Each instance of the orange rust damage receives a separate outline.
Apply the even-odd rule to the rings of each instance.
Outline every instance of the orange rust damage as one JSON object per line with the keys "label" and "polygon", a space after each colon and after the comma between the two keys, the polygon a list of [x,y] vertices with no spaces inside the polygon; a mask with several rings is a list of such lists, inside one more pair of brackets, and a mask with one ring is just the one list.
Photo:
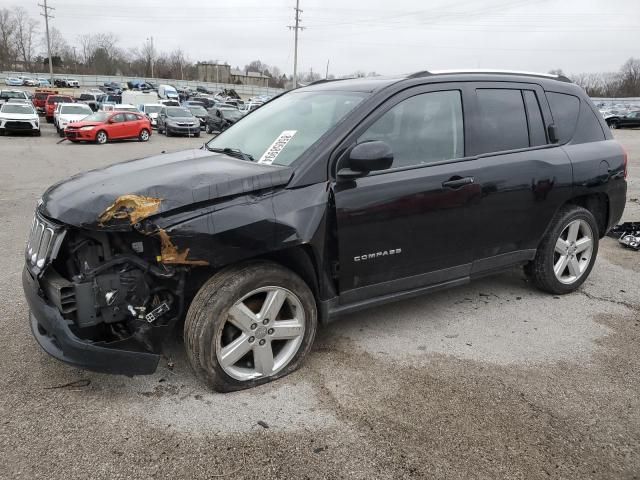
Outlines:
{"label": "orange rust damage", "polygon": [[137,223],[141,220],[150,216],[158,212],[162,199],[132,194],[127,194],[119,197],[100,215],[99,220],[102,225],[113,220],[121,220],[128,219],[131,224]]}
{"label": "orange rust damage", "polygon": [[186,260],[189,253],[189,248],[187,248],[181,252],[178,249],[173,243],[165,230],[159,229],[157,233],[161,241],[161,254],[159,260],[161,263],[168,264],[202,265],[210,265],[206,260]]}

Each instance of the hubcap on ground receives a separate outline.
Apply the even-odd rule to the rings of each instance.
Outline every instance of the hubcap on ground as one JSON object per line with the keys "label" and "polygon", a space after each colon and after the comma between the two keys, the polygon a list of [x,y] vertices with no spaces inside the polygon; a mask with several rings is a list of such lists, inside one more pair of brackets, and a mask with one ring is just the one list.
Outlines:
{"label": "hubcap on ground", "polygon": [[227,320],[219,331],[216,340],[217,344],[216,353],[219,364],[230,377],[242,381],[273,375],[286,366],[296,354],[304,338],[305,326],[305,313],[299,298],[290,291],[281,287],[270,286],[257,289],[246,295],[229,309]]}
{"label": "hubcap on ground", "polygon": [[554,253],[554,272],[558,280],[564,284],[571,284],[577,281],[583,274],[589,265],[593,251],[593,233],[588,223],[583,220],[574,220],[565,227],[556,242]]}

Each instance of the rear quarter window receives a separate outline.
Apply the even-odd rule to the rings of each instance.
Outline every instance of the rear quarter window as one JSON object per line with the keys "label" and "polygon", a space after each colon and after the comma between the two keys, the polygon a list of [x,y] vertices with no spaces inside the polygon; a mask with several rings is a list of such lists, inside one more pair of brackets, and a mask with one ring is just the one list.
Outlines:
{"label": "rear quarter window", "polygon": [[578,124],[572,142],[574,144],[588,143],[606,140],[605,135],[600,123],[592,109],[585,101],[581,101],[580,114],[579,113]]}
{"label": "rear quarter window", "polygon": [[579,98],[573,95],[565,94],[554,92],[546,92],[547,97],[555,125],[558,133],[559,143],[563,144],[571,140],[576,129],[580,107],[580,102]]}

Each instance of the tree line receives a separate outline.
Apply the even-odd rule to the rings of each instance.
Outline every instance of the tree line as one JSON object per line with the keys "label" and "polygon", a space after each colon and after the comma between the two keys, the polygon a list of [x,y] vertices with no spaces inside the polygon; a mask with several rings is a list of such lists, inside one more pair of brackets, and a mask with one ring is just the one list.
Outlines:
{"label": "tree line", "polygon": [[[149,39],[138,47],[126,48],[119,45],[117,36],[112,33],[99,33],[79,35],[70,43],[57,28],[50,26],[51,55],[55,73],[98,75],[116,75],[194,80],[198,79],[197,62],[192,61],[179,47],[169,52],[157,51]],[[31,17],[23,7],[0,8],[0,70],[34,72],[48,72],[46,40],[41,22]],[[640,58],[629,58],[618,72],[567,75],[571,80],[585,89],[588,95],[595,97],[640,97]],[[256,60],[236,70],[260,73],[269,77],[269,87],[284,88],[292,80],[277,67]],[[298,82],[305,84],[325,77],[321,73],[310,70],[299,74]],[[355,71],[351,76],[360,77],[378,75],[374,72]],[[561,69],[550,72],[563,74]],[[205,63],[219,63],[216,59]]]}

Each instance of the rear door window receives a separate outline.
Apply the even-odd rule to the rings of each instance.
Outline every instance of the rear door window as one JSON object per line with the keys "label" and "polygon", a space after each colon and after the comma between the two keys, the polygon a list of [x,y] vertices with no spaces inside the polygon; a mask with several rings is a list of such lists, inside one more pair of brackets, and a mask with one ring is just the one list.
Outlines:
{"label": "rear door window", "polygon": [[529,126],[529,136],[530,146],[538,146],[545,145],[547,141],[543,119],[538,99],[536,93],[531,90],[524,90],[523,93]]}
{"label": "rear door window", "polygon": [[529,148],[529,133],[523,98],[521,91],[517,89],[477,89],[476,93],[480,117],[478,141],[478,153],[488,153],[525,148]]}
{"label": "rear door window", "polygon": [[555,125],[558,133],[559,143],[565,143],[572,139],[576,127],[580,108],[580,101],[577,97],[572,95],[553,92],[546,92],[547,97]]}
{"label": "rear door window", "polygon": [[138,121],[139,119],[140,118],[136,115],[132,113],[128,113],[126,114],[125,114],[127,122],[128,121]]}

